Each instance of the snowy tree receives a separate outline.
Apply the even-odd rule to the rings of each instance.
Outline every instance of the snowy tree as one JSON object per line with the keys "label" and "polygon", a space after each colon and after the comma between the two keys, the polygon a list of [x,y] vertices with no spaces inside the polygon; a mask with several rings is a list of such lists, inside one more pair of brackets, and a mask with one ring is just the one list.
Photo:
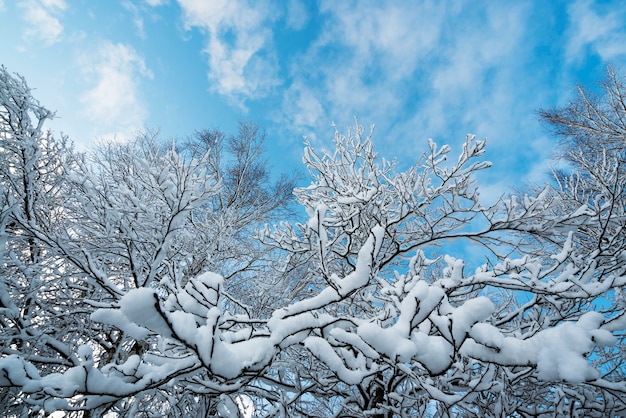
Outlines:
{"label": "snowy tree", "polygon": [[[258,223],[247,223],[247,213],[257,213],[252,201],[264,203],[265,193],[239,186],[244,174],[259,171],[236,158],[220,160],[218,134],[183,149],[155,146],[149,137],[132,144],[101,149],[92,159],[68,151],[38,130],[25,137],[37,157],[20,161],[9,149],[20,137],[4,122],[3,158],[21,162],[3,172],[3,254],[0,383],[9,412],[16,415],[63,411],[91,416],[212,415],[237,418],[245,408],[254,416],[351,417],[476,416],[622,416],[626,411],[626,383],[623,375],[624,287],[626,283],[626,251],[623,240],[623,175],[610,160],[589,162],[595,176],[571,177],[534,193],[510,196],[484,207],[473,177],[491,165],[482,160],[487,142],[468,136],[456,158],[451,158],[451,148],[429,141],[422,159],[405,171],[376,155],[373,138],[358,125],[345,135],[336,132],[332,151],[320,151],[306,143],[303,161],[311,177],[311,184],[294,190],[308,217],[302,222],[283,222],[260,229],[253,247],[246,236]],[[24,83],[4,72],[8,92],[23,99],[24,106],[38,107]],[[258,155],[258,147],[234,140],[231,156]],[[235,243],[240,242],[262,255],[252,265]],[[231,229],[210,223],[235,218]],[[213,248],[206,257],[197,248]],[[583,180],[585,193],[575,193]],[[25,213],[32,204],[32,221]]]}
{"label": "snowy tree", "polygon": [[[239,150],[221,153],[238,162],[239,166],[215,167],[216,151],[208,148],[193,147],[177,150],[175,144],[162,145],[153,134],[146,133],[129,143],[103,143],[93,153],[75,154],[65,140],[59,141],[43,130],[44,122],[54,116],[33,99],[24,80],[2,69],[2,192],[2,253],[3,275],[1,291],[3,312],[2,353],[30,359],[38,372],[48,374],[79,364],[74,349],[80,346],[89,346],[100,367],[146,351],[150,345],[150,339],[133,337],[107,324],[93,324],[89,316],[97,308],[118,306],[122,297],[131,289],[152,288],[163,298],[184,286],[188,279],[216,265],[228,280],[227,290],[269,264],[270,255],[246,235],[255,224],[261,225],[288,207],[293,178],[284,177],[273,184],[263,172],[261,137],[250,138],[254,153]],[[173,404],[184,413],[192,413],[179,395],[176,404],[170,401],[179,387],[162,387],[104,407],[96,415],[110,408],[126,411],[146,407],[168,411]],[[4,403],[14,411],[33,410],[14,388],[2,391]],[[239,299],[250,301],[262,296],[261,283],[248,282],[246,292],[239,292]],[[215,200],[229,193],[229,208],[216,207]],[[256,201],[245,195],[251,188],[260,197]],[[234,238],[245,251],[232,252]],[[192,407],[199,408],[196,395]],[[239,181],[229,183],[228,179],[238,177]]]}
{"label": "snowy tree", "polygon": [[[596,305],[613,299],[612,290],[619,292],[623,284],[623,247],[614,246],[608,256],[588,247],[586,232],[608,222],[621,222],[624,207],[614,194],[614,215],[607,215],[606,203],[576,202],[560,190],[546,188],[536,196],[510,197],[487,209],[481,205],[471,179],[473,172],[489,165],[473,161],[483,153],[485,144],[469,137],[456,164],[445,164],[449,147],[437,148],[432,142],[423,162],[403,173],[394,174],[390,163],[377,163],[370,138],[363,139],[361,129],[351,136],[336,135],[336,152],[317,155],[308,147],[304,157],[314,177],[313,185],[296,192],[312,218],[305,225],[284,228],[268,235],[274,242],[300,257],[307,257],[307,281],[299,288],[327,286],[342,294],[342,279],[357,270],[357,255],[374,230],[383,228],[367,284],[334,306],[326,306],[344,326],[322,329],[307,340],[315,350],[295,348],[306,361],[307,352],[329,367],[307,377],[322,399],[326,393],[341,400],[345,415],[416,416],[436,409],[440,415],[497,416],[530,416],[547,413],[605,416],[624,407],[612,391],[623,369],[606,364],[595,370],[588,365],[587,357],[597,360],[598,352],[619,350],[611,333],[618,330],[623,309],[618,306],[600,309]],[[435,263],[432,247],[456,240],[456,251],[475,245],[487,249],[488,263],[471,272],[462,260],[444,255]],[[361,361],[368,365],[367,378],[349,385],[348,377],[337,372]],[[611,365],[619,365],[621,357],[614,351]],[[346,323],[348,314],[358,317]],[[600,373],[607,373],[601,384]]]}
{"label": "snowy tree", "polygon": [[[206,205],[194,212],[194,222],[197,230],[193,242],[197,249],[191,252],[198,255],[190,264],[187,274],[192,277],[204,271],[217,272],[225,278],[228,288],[238,292],[239,297],[249,293],[251,300],[240,300],[256,310],[268,310],[274,304],[275,292],[268,289],[274,289],[276,285],[273,280],[274,274],[263,269],[272,269],[276,257],[271,248],[263,245],[257,240],[249,240],[265,224],[277,222],[293,215],[293,192],[296,182],[297,175],[279,175],[274,179],[264,155],[265,132],[252,122],[240,122],[237,134],[229,136],[218,130],[205,130],[197,132],[183,147],[185,151],[208,153],[210,174],[217,179],[221,186]],[[268,291],[241,292],[253,282],[260,285],[258,277],[268,279],[262,283]]]}
{"label": "snowy tree", "polygon": [[[577,85],[576,95],[565,108],[543,109],[538,114],[549,130],[562,139],[561,156],[577,166],[580,153],[585,154],[587,159],[595,156],[602,160],[604,152],[619,157],[623,163],[625,157],[624,153],[626,142],[626,87],[624,76],[618,72],[612,66],[608,66],[605,78],[598,85],[595,89]],[[583,162],[582,171],[588,169]]]}
{"label": "snowy tree", "polygon": [[[44,108],[32,97],[25,81],[19,77],[12,77],[4,67],[0,67],[0,182],[1,188],[0,207],[0,261],[2,268],[0,275],[0,327],[0,345],[3,356],[26,354],[39,366],[42,372],[50,372],[69,365],[73,356],[63,331],[70,326],[73,318],[61,316],[64,302],[59,303],[57,312],[44,302],[50,295],[58,292],[60,280],[55,277],[64,268],[62,260],[46,248],[33,231],[53,228],[60,217],[59,209],[66,190],[62,180],[64,163],[61,151],[65,146],[65,140],[58,141],[42,129],[45,122],[53,117],[53,113]],[[19,395],[17,389],[9,387],[0,392],[1,399],[6,411],[10,413],[12,400]],[[48,333],[47,324],[53,321],[60,333]]]}
{"label": "snowy tree", "polygon": [[[540,110],[540,117],[550,131],[556,134],[561,141],[558,156],[568,163],[564,168],[555,171],[555,188],[566,206],[571,207],[586,205],[592,207],[594,220],[591,227],[581,227],[577,232],[577,240],[590,253],[603,260],[602,264],[608,269],[620,262],[626,247],[624,229],[625,166],[626,134],[626,88],[623,75],[608,65],[605,78],[594,89],[578,85],[575,97],[566,107]],[[624,332],[617,333],[618,341],[612,349],[598,353],[593,357],[595,362],[602,365],[603,369],[611,372],[612,378],[616,381],[624,380]],[[618,288],[615,293],[609,292],[608,297],[597,306],[599,310],[616,316],[622,314],[624,305],[622,292]]]}

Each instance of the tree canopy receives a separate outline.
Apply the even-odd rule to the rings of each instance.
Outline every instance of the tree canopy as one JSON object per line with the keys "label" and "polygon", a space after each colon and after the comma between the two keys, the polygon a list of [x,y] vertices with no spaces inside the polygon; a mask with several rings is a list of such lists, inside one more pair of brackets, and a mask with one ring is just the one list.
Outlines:
{"label": "tree canopy", "polygon": [[[483,157],[487,142],[469,135],[455,157],[450,146],[428,142],[421,159],[405,171],[376,155],[373,134],[357,124],[345,134],[337,131],[330,152],[305,144],[303,162],[310,176],[310,185],[296,188],[293,176],[273,178],[262,156],[264,132],[252,123],[242,123],[236,135],[203,130],[185,144],[165,144],[147,132],[125,144],[108,143],[88,153],[76,153],[67,141],[44,131],[44,122],[54,116],[32,97],[24,79],[0,69],[0,328],[0,402],[9,416],[42,415],[64,410],[67,416],[121,416],[448,417],[620,416],[626,413],[624,354],[626,258],[623,158],[603,136],[591,139],[601,154],[586,155],[575,140],[569,144],[576,162],[573,170],[534,192],[509,194],[490,206],[482,203],[474,174],[491,166]],[[579,140],[582,132],[562,125],[588,96],[582,94],[570,108],[542,113],[562,134]],[[291,193],[307,215],[298,223],[290,209]]]}

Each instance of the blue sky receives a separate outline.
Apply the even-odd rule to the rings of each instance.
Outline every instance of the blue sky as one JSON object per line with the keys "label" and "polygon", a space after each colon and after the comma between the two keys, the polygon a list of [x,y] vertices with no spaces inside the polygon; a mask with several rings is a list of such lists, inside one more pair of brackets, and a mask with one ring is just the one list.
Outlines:
{"label": "blue sky", "polygon": [[271,164],[277,172],[299,168],[304,135],[320,148],[331,146],[333,121],[342,132],[358,118],[362,125],[376,124],[376,149],[387,158],[398,157],[401,167],[415,162],[425,150],[428,137],[458,149],[468,132],[489,140],[488,156],[495,166],[481,178],[483,194],[496,195],[509,187],[544,179],[555,144],[536,119],[536,109],[567,104],[576,83],[590,84],[601,78],[607,62],[622,68],[626,62],[626,2],[591,0],[563,1],[423,1],[105,0],[0,0],[0,64],[26,77],[37,98],[59,116],[49,128],[66,134],[80,147],[87,147],[99,138],[130,138],[138,129],[159,129],[164,138],[184,138],[200,128],[217,128],[234,133],[238,120],[252,120],[267,129]]}

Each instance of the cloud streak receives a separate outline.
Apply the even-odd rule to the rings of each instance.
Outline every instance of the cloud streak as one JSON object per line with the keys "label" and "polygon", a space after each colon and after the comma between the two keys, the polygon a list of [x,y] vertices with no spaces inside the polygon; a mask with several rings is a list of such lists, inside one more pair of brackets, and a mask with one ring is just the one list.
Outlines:
{"label": "cloud streak", "polygon": [[478,100],[482,107],[495,93],[491,83],[495,75],[501,81],[512,83],[509,75],[518,68],[514,60],[520,56],[516,49],[523,37],[524,13],[523,8],[509,8],[505,10],[472,4],[452,7],[441,2],[423,2],[419,5],[375,2],[353,4],[343,3],[339,6],[329,2],[321,4],[321,11],[327,22],[312,46],[295,59],[291,74],[292,82],[283,104],[283,116],[301,128],[308,129],[327,125],[330,117],[340,125],[351,122],[354,116],[382,123],[385,119],[391,124],[409,122],[434,136],[452,125],[480,115],[467,111],[469,101],[475,106]]}
{"label": "cloud streak", "polygon": [[27,39],[33,39],[41,41],[47,45],[51,45],[57,42],[61,39],[64,29],[60,19],[67,7],[65,0],[28,0],[20,3],[20,7],[24,10],[23,18],[26,24],[24,35]]}
{"label": "cloud streak", "polygon": [[81,96],[81,101],[85,107],[84,114],[94,125],[93,134],[100,137],[107,137],[122,136],[142,128],[148,115],[147,105],[140,100],[139,85],[143,77],[150,79],[154,76],[146,65],[143,58],[131,47],[122,43],[103,42],[95,53],[84,55],[81,60],[81,68],[91,87]]}
{"label": "cloud streak", "polygon": [[271,24],[275,19],[272,4],[266,1],[216,0],[209,2],[202,0],[178,0],[183,12],[183,19],[186,30],[197,28],[207,36],[206,46],[204,51],[207,55],[209,68],[208,77],[212,84],[212,89],[224,96],[228,97],[242,105],[246,99],[264,97],[271,88],[278,84],[277,74],[278,70],[276,59],[271,46],[272,42]]}
{"label": "cloud streak", "polygon": [[[542,89],[546,82],[551,83],[552,72],[533,61],[534,54],[546,41],[534,31],[537,25],[545,25],[545,21],[537,22],[536,5],[529,1],[514,4],[462,2],[453,4],[442,2],[364,2],[320,2],[320,16],[323,21],[316,39],[291,61],[287,93],[283,95],[282,112],[277,118],[280,123],[313,138],[326,138],[330,133],[327,125],[333,120],[340,129],[352,124],[355,116],[364,124],[376,123],[379,148],[386,158],[399,156],[401,161],[412,163],[419,158],[429,137],[442,144],[459,145],[469,132],[489,139],[488,159],[495,159],[496,167],[487,174],[495,192],[541,177],[537,171],[546,174],[551,153],[549,144],[535,116],[536,109],[549,103]],[[556,28],[544,27],[542,36],[555,36]]]}
{"label": "cloud streak", "polygon": [[623,24],[626,20],[626,5],[617,6],[612,3],[606,9],[599,8],[597,4],[589,0],[579,0],[572,3],[568,9],[568,13],[570,20],[570,26],[569,31],[571,35],[567,47],[567,56],[569,61],[579,61],[584,59],[586,48],[590,49],[599,55],[603,61],[610,61],[626,54],[626,28]]}
{"label": "cloud streak", "polygon": [[378,117],[392,113],[401,114],[408,90],[406,84],[421,71],[419,63],[433,51],[440,36],[440,22],[445,10],[434,3],[426,2],[418,6],[402,5],[398,3],[362,2],[321,2],[319,11],[322,21],[319,33],[308,49],[302,51],[291,61],[289,86],[282,105],[283,113],[286,124],[311,134],[317,128],[328,126],[330,121],[336,121],[339,127],[350,123],[355,116],[373,122]]}

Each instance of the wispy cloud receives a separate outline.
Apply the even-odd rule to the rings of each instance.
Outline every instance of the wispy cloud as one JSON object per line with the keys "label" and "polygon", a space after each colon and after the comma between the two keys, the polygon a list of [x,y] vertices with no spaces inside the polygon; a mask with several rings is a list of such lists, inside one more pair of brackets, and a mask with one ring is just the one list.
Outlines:
{"label": "wispy cloud", "polygon": [[61,39],[64,29],[62,24],[60,18],[67,7],[65,0],[28,0],[19,4],[24,9],[24,19],[26,23],[24,35],[27,38],[43,41],[47,46],[56,43]]}
{"label": "wispy cloud", "polygon": [[[300,82],[296,82],[289,87],[285,94],[285,102],[291,106],[290,123],[286,125],[292,128],[296,127],[300,128],[300,134],[312,139],[316,138],[315,132],[312,127],[320,128],[319,123],[328,114],[324,111],[324,107],[320,101],[318,91],[311,86],[306,86]],[[329,120],[326,120],[324,126],[329,126]]]}
{"label": "wispy cloud", "polygon": [[207,35],[207,41],[205,51],[208,56],[209,69],[208,76],[215,91],[236,101],[242,102],[249,98],[257,98],[263,96],[278,83],[277,73],[278,69],[275,56],[271,47],[272,38],[271,23],[277,16],[271,3],[264,1],[226,0],[216,0],[208,2],[203,0],[179,0],[183,13],[184,24],[187,29],[198,28]]}
{"label": "wispy cloud", "polygon": [[570,21],[569,33],[571,34],[567,47],[567,56],[570,61],[577,61],[584,58],[587,47],[599,55],[603,61],[608,62],[620,56],[626,55],[626,27],[624,23],[626,19],[626,4],[618,2],[613,2],[604,6],[592,0],[576,0],[568,9]]}
{"label": "wispy cloud", "polygon": [[[138,4],[130,0],[123,0],[121,4],[123,8],[127,10],[132,16],[132,20],[136,30],[137,35],[144,40],[146,39],[145,26],[144,22],[143,11],[147,6]],[[155,6],[159,4],[149,4],[149,6]]]}
{"label": "wispy cloud", "polygon": [[[306,130],[328,126],[329,120],[334,120],[340,126],[350,123],[356,115],[365,121],[400,110],[407,91],[406,84],[418,70],[420,61],[436,47],[440,32],[443,9],[433,3],[427,3],[417,6],[375,2],[321,2],[320,13],[324,21],[317,39],[309,48],[293,60],[291,68],[291,83],[283,104],[283,113],[289,124],[298,129]],[[324,112],[312,111],[311,104],[316,108],[322,107]],[[302,100],[303,91],[309,96],[307,100]],[[303,86],[314,86],[307,91]]]}
{"label": "wispy cloud", "polygon": [[309,19],[309,14],[307,10],[306,5],[300,0],[290,0],[287,2],[286,19],[286,23],[288,28],[295,30],[301,30],[305,26]]}
{"label": "wispy cloud", "polygon": [[331,134],[328,124],[333,120],[340,129],[352,124],[355,116],[364,124],[376,123],[379,148],[385,157],[398,156],[407,163],[415,162],[424,151],[426,139],[431,137],[441,144],[459,145],[468,133],[489,138],[488,159],[494,159],[497,167],[488,173],[495,192],[538,177],[537,170],[546,171],[551,154],[535,116],[536,108],[546,106],[541,88],[546,81],[532,67],[533,51],[541,41],[535,33],[533,2],[521,2],[514,5],[495,2],[458,2],[453,5],[447,2],[363,2],[321,2],[319,8],[324,21],[315,42],[293,60],[287,92],[283,96],[282,123],[315,138]]}
{"label": "wispy cloud", "polygon": [[146,107],[139,97],[139,85],[142,78],[152,78],[152,74],[146,66],[142,57],[130,46],[117,43],[105,42],[94,53],[84,55],[81,59],[81,68],[91,87],[82,96],[81,100],[85,107],[85,115],[94,125],[94,136],[126,136],[143,127],[148,114]]}
{"label": "wispy cloud", "polygon": [[455,29],[442,36],[437,47],[437,58],[428,59],[424,62],[426,78],[429,82],[417,113],[421,119],[419,125],[429,132],[440,133],[452,125],[465,124],[468,129],[485,128],[510,122],[510,103],[517,94],[521,93],[518,78],[523,68],[525,51],[521,46],[522,42],[531,43],[526,31],[529,14],[525,7],[500,7],[495,4],[482,7],[473,6],[461,9],[447,21],[449,27]]}
{"label": "wispy cloud", "polygon": [[437,142],[458,144],[468,132],[489,139],[486,158],[494,162],[494,168],[482,174],[494,193],[546,176],[551,155],[551,146],[536,118],[536,109],[548,106],[549,101],[544,92],[546,83],[554,83],[545,73],[545,68],[536,68],[533,62],[535,51],[545,40],[541,38],[552,31],[549,27],[542,27],[543,33],[538,37],[533,6],[530,2],[521,2],[514,5],[495,2],[479,4],[467,4],[449,17],[446,23],[451,30],[445,31],[436,50],[436,57],[429,57],[421,63],[425,66],[425,88],[422,96],[414,107],[414,114],[408,117],[394,128],[398,133],[416,131],[423,136],[432,136]]}

